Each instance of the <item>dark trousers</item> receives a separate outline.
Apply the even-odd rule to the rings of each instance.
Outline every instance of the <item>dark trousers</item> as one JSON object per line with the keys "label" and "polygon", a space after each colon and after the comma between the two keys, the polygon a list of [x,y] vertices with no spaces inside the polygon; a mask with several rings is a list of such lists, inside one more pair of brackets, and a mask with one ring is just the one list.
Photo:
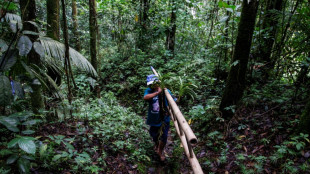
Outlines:
{"label": "dark trousers", "polygon": [[149,132],[151,136],[152,137],[154,142],[157,144],[160,139],[163,143],[165,143],[166,145],[168,134],[168,133],[170,126],[169,122],[167,123],[163,123],[162,126],[150,126],[150,128]]}

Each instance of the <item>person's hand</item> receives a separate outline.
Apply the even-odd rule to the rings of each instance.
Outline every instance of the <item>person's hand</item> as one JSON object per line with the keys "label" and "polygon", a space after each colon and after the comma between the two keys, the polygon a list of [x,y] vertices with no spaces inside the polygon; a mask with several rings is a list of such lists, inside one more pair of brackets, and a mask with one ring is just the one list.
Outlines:
{"label": "person's hand", "polygon": [[163,90],[159,87],[156,89],[158,93],[159,95],[162,91]]}

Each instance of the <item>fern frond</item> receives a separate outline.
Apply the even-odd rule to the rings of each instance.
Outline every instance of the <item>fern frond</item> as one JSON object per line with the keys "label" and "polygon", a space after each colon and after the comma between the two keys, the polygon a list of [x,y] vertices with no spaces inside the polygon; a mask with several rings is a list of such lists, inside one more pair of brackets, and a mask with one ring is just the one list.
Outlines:
{"label": "fern frond", "polygon": [[[56,58],[61,61],[64,62],[65,48],[64,44],[47,37],[42,37],[42,36],[38,39],[40,39],[41,43],[44,48],[46,54],[51,57]],[[97,76],[97,73],[93,67],[85,57],[78,52],[72,48],[70,47],[69,51],[70,59],[71,63],[81,70],[87,71],[87,72],[92,74],[93,76]]]}

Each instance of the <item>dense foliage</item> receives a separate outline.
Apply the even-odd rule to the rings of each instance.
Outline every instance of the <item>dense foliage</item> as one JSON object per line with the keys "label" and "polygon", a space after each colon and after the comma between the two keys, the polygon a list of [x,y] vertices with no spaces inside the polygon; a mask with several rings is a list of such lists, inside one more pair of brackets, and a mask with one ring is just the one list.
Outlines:
{"label": "dense foliage", "polygon": [[[191,170],[173,127],[166,148],[167,161],[159,164],[152,149],[152,143],[145,123],[147,104],[142,98],[146,87],[146,76],[152,73],[150,66],[155,67],[160,74],[161,85],[170,89],[178,99],[178,104],[199,140],[194,150],[205,173],[307,173],[310,169],[310,148],[309,144],[310,110],[309,72],[310,2],[305,0],[253,0],[249,1],[215,0],[208,1],[198,0],[130,0],[64,1],[66,16],[61,15],[60,1],[48,10],[48,1],[23,0],[18,1],[6,0],[0,2],[0,136],[0,173],[112,173],[117,171],[127,173],[148,173],[166,171],[173,173],[187,172]],[[64,18],[67,22],[70,48],[66,49],[64,36],[65,32]],[[258,10],[252,14],[252,22],[244,16],[249,8]],[[242,34],[246,35],[247,44],[240,44]],[[229,98],[235,101],[224,106],[224,98]],[[250,53],[239,54],[247,48]],[[238,88],[237,92],[232,92],[232,88]],[[64,56],[67,50],[69,59]],[[238,91],[238,99],[234,97]]]}

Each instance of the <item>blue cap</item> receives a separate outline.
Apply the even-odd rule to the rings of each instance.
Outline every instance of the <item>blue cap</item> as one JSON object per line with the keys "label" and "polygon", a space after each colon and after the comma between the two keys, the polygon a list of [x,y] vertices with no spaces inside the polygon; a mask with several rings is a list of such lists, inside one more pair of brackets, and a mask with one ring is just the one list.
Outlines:
{"label": "blue cap", "polygon": [[152,84],[156,81],[158,81],[158,77],[156,75],[152,74],[150,75],[148,75],[147,78],[147,85],[151,85]]}

